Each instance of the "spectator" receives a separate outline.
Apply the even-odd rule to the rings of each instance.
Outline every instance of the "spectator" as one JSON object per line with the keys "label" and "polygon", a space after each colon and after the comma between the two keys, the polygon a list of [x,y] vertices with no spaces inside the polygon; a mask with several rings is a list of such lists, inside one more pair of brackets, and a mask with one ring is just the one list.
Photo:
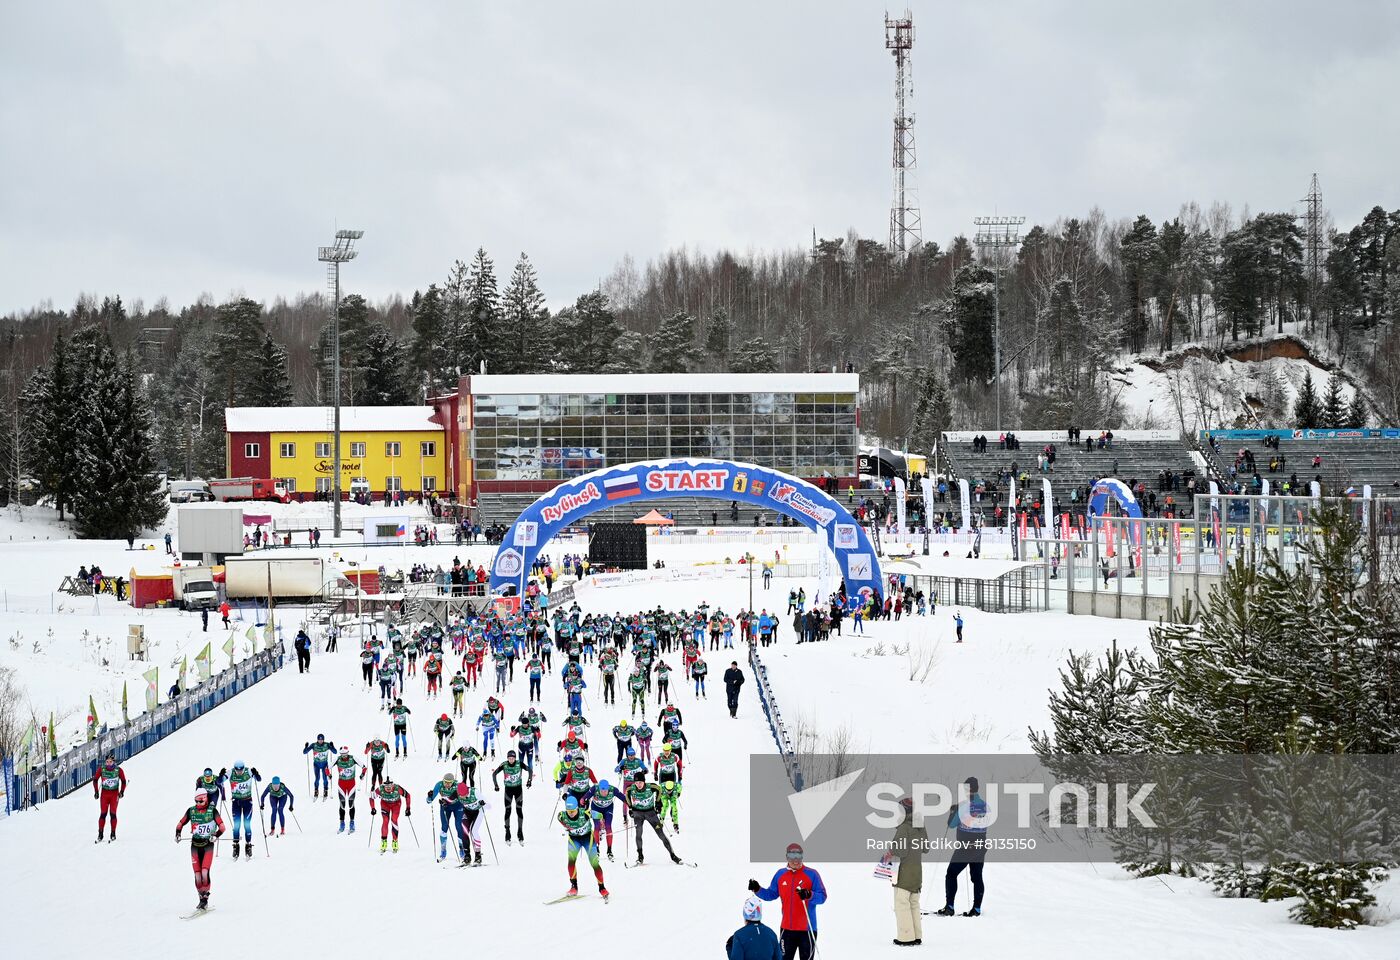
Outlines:
{"label": "spectator", "polygon": [[310,668],[311,652],[311,639],[304,629],[300,629],[297,634],[294,643],[294,648],[297,656],[299,673],[308,672]]}
{"label": "spectator", "polygon": [[904,818],[895,831],[891,856],[898,856],[899,866],[894,882],[894,910],[896,921],[895,945],[906,946],[919,945],[922,941],[920,898],[922,883],[922,853],[928,849],[929,837],[924,827],[914,823],[912,798],[906,797],[901,800]]}
{"label": "spectator", "polygon": [[726,943],[726,956],[731,960],[778,960],[780,953],[778,938],[774,932],[761,921],[761,904],[757,898],[750,896],[743,905],[744,926],[731,935]]}

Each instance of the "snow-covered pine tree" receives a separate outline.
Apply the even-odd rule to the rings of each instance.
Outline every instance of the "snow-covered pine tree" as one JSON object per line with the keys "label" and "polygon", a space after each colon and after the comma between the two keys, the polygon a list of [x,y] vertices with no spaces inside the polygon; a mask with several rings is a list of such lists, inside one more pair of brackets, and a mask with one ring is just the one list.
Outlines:
{"label": "snow-covered pine tree", "polygon": [[483,248],[478,248],[469,267],[466,306],[466,321],[464,359],[464,372],[479,372],[481,362],[486,362],[488,371],[509,368],[510,364],[504,355],[515,350],[515,346],[501,336],[501,306],[497,283],[494,273],[494,263]]}
{"label": "snow-covered pine tree", "polygon": [[1321,422],[1322,414],[1310,370],[1305,372],[1305,377],[1296,399],[1293,411],[1294,427],[1305,429],[1311,429],[1323,426]]}
{"label": "snow-covered pine tree", "polygon": [[36,373],[28,384],[24,405],[31,435],[31,466],[42,494],[51,496],[62,520],[73,503],[77,453],[77,434],[86,387],[82,352],[73,350],[73,341],[60,335],[56,338],[49,365]]}
{"label": "snow-covered pine tree", "polygon": [[1350,429],[1360,429],[1365,428],[1368,415],[1366,402],[1359,390],[1355,390],[1347,410],[1344,426]]}
{"label": "snow-covered pine tree", "polygon": [[733,333],[733,327],[727,311],[719,307],[710,317],[706,325],[705,350],[716,370],[727,371]]}
{"label": "snow-covered pine tree", "polygon": [[248,371],[249,378],[248,391],[246,396],[251,406],[289,406],[292,400],[290,381],[288,375],[286,350],[268,333],[264,333],[255,362]]}
{"label": "snow-covered pine tree", "polygon": [[406,352],[401,342],[384,328],[382,324],[375,324],[367,336],[364,348],[364,369],[360,393],[360,402],[369,405],[395,405],[412,403],[415,399],[410,378],[406,369]]}
{"label": "snow-covered pine tree", "polygon": [[769,373],[778,371],[778,354],[763,336],[755,336],[739,344],[731,354],[730,371],[737,373]]}
{"label": "snow-covered pine tree", "polygon": [[77,467],[74,502],[78,533],[81,537],[99,539],[125,539],[162,522],[167,509],[155,472],[150,415],[130,365],[117,358],[103,332],[94,345],[86,399],[79,427]]}
{"label": "snow-covered pine tree", "polygon": [[423,374],[431,385],[455,385],[457,373],[451,362],[452,355],[448,341],[449,332],[445,315],[442,293],[435,283],[422,292],[415,292],[411,302],[412,324],[414,335],[411,354],[414,367]]}
{"label": "snow-covered pine tree", "polygon": [[1340,379],[1335,373],[1330,376],[1328,385],[1321,409],[1321,426],[1334,429],[1344,427],[1346,418],[1346,407],[1343,400]]}
{"label": "snow-covered pine tree", "polygon": [[685,373],[690,371],[698,360],[700,351],[695,342],[695,320],[691,315],[682,311],[662,321],[655,332],[647,339],[650,355],[649,371],[656,373]]}
{"label": "snow-covered pine tree", "polygon": [[513,269],[511,277],[502,295],[502,336],[508,344],[500,359],[503,372],[528,374],[548,372],[554,353],[549,321],[549,313],[545,305],[545,299],[538,286],[537,272],[523,251]]}

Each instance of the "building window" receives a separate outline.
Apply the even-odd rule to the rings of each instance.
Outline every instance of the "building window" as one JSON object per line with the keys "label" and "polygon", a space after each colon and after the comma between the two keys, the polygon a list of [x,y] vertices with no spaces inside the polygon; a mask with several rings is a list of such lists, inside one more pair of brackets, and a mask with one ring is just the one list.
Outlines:
{"label": "building window", "polygon": [[396,476],[388,476],[385,481],[385,492],[397,492],[402,491],[401,478]]}
{"label": "building window", "polygon": [[250,459],[258,459],[261,455],[260,443],[245,443],[244,448],[244,457]]}
{"label": "building window", "polygon": [[350,457],[364,458],[366,454],[366,442],[352,442],[350,445]]}
{"label": "building window", "polygon": [[294,458],[296,455],[296,444],[293,442],[283,442],[279,444],[279,456],[282,458]]}
{"label": "building window", "polygon": [[422,479],[422,490],[425,494],[433,492],[436,490],[436,478],[433,476],[424,476]]}
{"label": "building window", "polygon": [[292,477],[285,477],[280,479],[286,492],[290,494],[296,492],[296,479]]}
{"label": "building window", "polygon": [[435,441],[422,441],[420,444],[420,457],[433,457],[436,453],[436,445]]}
{"label": "building window", "polygon": [[324,477],[317,477],[315,483],[315,488],[317,493],[330,493],[333,489],[333,482],[332,478]]}
{"label": "building window", "polygon": [[315,456],[318,458],[328,458],[332,456],[332,444],[329,442],[317,442],[315,445]]}
{"label": "building window", "polygon": [[385,442],[385,456],[393,458],[401,456],[401,442],[395,441]]}

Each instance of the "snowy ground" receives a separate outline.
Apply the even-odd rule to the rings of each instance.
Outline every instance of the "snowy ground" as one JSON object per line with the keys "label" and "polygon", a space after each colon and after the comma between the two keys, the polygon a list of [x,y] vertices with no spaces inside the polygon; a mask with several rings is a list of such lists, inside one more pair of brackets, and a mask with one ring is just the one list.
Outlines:
{"label": "snowy ground", "polygon": [[[774,749],[751,683],[745,687],[738,721],[726,717],[719,675],[734,656],[710,656],[714,686],[710,700],[697,703],[680,683],[675,693],[692,740],[677,848],[700,869],[670,866],[654,837],[647,838],[648,866],[631,870],[603,862],[613,900],[542,905],[565,890],[564,842],[549,824],[554,795],[542,780],[526,793],[528,846],[504,846],[499,808],[488,813],[500,865],[477,870],[451,870],[435,864],[428,849],[436,827],[422,794],[448,767],[432,760],[426,730],[447,701],[426,702],[421,682],[410,682],[405,701],[414,709],[415,755],[389,767],[413,792],[417,847],[405,823],[402,852],[381,857],[362,795],[356,835],[337,836],[334,805],[311,803],[300,744],[320,733],[361,751],[365,742],[389,731],[375,697],[361,689],[354,654],[317,655],[310,675],[281,671],[125,765],[130,782],[116,845],[92,845],[95,805],[85,792],[0,821],[0,846],[11,869],[0,871],[0,902],[7,904],[15,952],[64,958],[88,952],[95,934],[111,956],[162,955],[184,948],[192,931],[203,938],[248,936],[291,956],[323,952],[328,931],[353,938],[344,951],[353,956],[469,943],[479,951],[520,953],[558,947],[561,937],[589,947],[619,944],[618,935],[651,937],[675,958],[713,957],[738,922],[747,879],[770,877],[787,837],[773,837],[773,861],[749,864],[747,755]],[[858,748],[895,751],[1024,751],[1027,728],[1047,725],[1046,695],[1068,650],[1144,644],[1145,625],[1053,614],[996,616],[965,609],[967,643],[954,645],[950,609],[935,616],[868,626],[868,636],[799,649],[785,626],[781,643],[764,656],[785,715],[803,714],[819,729],[849,728]],[[1219,899],[1194,881],[1133,880],[1111,865],[989,865],[986,915],[980,920],[925,918],[927,947],[994,951],[1000,956],[1070,957],[1131,944],[1144,957],[1184,957],[1222,948],[1246,957],[1392,957],[1400,955],[1400,886],[1394,879],[1380,891],[1379,926],[1345,934],[1311,930],[1289,922],[1286,905]],[[213,913],[193,931],[176,918],[194,902],[187,848],[169,839],[202,767],[231,765],[237,758],[285,778],[296,793],[300,829],[257,849],[253,862],[215,861]],[[121,671],[105,671],[76,655],[81,628],[124,636],[131,609],[102,606],[93,614],[89,598],[75,612],[3,614],[0,638],[55,629],[68,651],[35,656],[0,645],[0,661],[17,667],[32,696],[86,704],[87,688],[102,681],[119,696]],[[871,878],[871,864],[818,864],[832,895],[821,915],[823,957],[855,957],[895,951],[888,885]],[[703,598],[732,611],[748,603],[745,578],[683,580],[581,590],[585,610],[626,611],[658,605],[691,608]],[[109,570],[121,569],[126,544],[29,543],[12,548],[0,540],[0,575],[41,595],[52,573],[94,559]],[[175,650],[203,645],[196,617],[163,610],[145,617],[163,668]],[[743,551],[734,543],[660,544],[669,567]],[[623,713],[591,703],[596,767],[611,770],[613,751],[607,730]],[[891,652],[904,642],[935,657],[925,681],[908,680],[908,656]],[[558,738],[561,698],[556,687],[546,692],[547,736]],[[926,865],[925,908],[937,908],[943,871]],[[792,581],[778,579],[757,603],[781,609]],[[512,718],[524,705],[524,681],[520,677],[503,698]],[[83,877],[83,908],[64,895],[74,877]],[[457,547],[405,552],[448,561]],[[478,712],[487,690],[469,691],[468,715]],[[402,552],[360,548],[370,557]],[[600,685],[590,669],[590,697]],[[593,891],[584,869],[580,889]]]}

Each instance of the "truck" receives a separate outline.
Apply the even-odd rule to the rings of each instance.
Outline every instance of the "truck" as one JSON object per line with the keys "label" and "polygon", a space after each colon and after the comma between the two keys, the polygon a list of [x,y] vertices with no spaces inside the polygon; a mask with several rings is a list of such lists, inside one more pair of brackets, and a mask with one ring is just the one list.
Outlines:
{"label": "truck", "polygon": [[208,567],[200,566],[179,566],[172,568],[172,590],[174,599],[184,610],[215,609],[219,602],[218,592],[213,579],[213,573]]}
{"label": "truck", "polygon": [[214,499],[223,502],[234,500],[275,500],[280,503],[285,503],[290,499],[287,495],[287,489],[280,480],[266,480],[255,477],[229,477],[222,480],[209,480],[209,492],[214,495]]}
{"label": "truck", "polygon": [[214,499],[208,483],[202,480],[197,479],[193,480],[174,480],[169,482],[168,489],[170,503],[208,502]]}
{"label": "truck", "polygon": [[225,563],[225,594],[230,599],[266,599],[270,596],[276,600],[320,598],[325,590],[327,579],[335,579],[336,573],[321,557],[280,555],[274,558],[252,557],[228,557]]}

